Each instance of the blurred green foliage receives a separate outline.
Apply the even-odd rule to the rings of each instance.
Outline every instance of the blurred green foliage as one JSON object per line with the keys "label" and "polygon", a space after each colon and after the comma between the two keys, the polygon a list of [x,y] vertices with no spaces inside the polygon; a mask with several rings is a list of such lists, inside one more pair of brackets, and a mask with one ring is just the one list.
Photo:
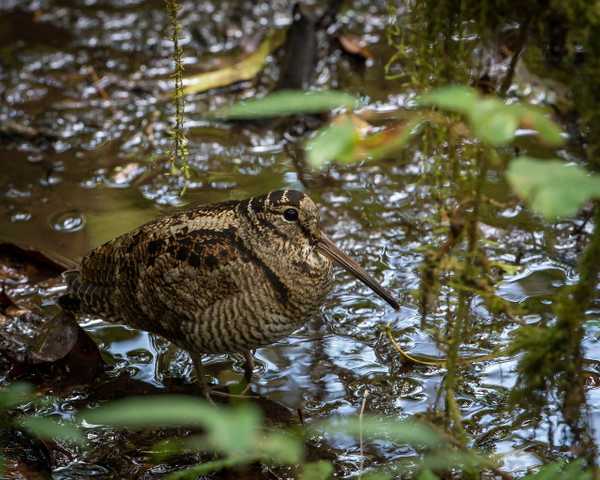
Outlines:
{"label": "blurred green foliage", "polygon": [[210,116],[230,120],[269,118],[291,115],[320,113],[329,111],[340,107],[351,109],[358,106],[358,100],[349,94],[337,91],[279,91],[258,99],[245,100],[232,106],[215,111]]}
{"label": "blurred green foliage", "polygon": [[[172,473],[165,478],[172,479],[192,479],[226,468],[234,468],[257,462],[269,465],[301,465],[299,479],[304,480],[325,480],[333,478],[334,468],[328,460],[305,462],[304,443],[306,435],[332,436],[339,435],[361,438],[365,442],[390,442],[409,445],[423,453],[422,463],[410,466],[399,460],[368,471],[361,478],[375,480],[397,478],[399,472],[416,471],[418,480],[434,480],[441,478],[434,473],[467,468],[482,471],[493,466],[493,462],[473,450],[458,450],[452,447],[437,433],[425,425],[414,421],[404,421],[374,416],[335,418],[306,427],[302,433],[264,427],[263,416],[255,405],[244,402],[231,406],[215,406],[202,399],[177,395],[168,395],[128,398],[111,402],[96,408],[80,412],[73,423],[60,423],[49,418],[21,415],[6,416],[12,410],[36,399],[32,387],[20,382],[0,390],[0,416],[4,429],[9,425],[26,429],[39,438],[85,445],[83,430],[94,430],[98,425],[132,429],[183,427],[201,428],[202,433],[160,442],[156,446],[156,459],[161,460],[171,455],[194,451],[218,454],[216,458],[183,470]],[[526,476],[526,480],[552,480],[560,478],[587,480],[592,478],[579,461],[569,464],[561,462],[542,467],[538,472]],[[0,455],[0,470],[5,462]]]}
{"label": "blurred green foliage", "polygon": [[202,429],[202,433],[160,442],[155,448],[158,459],[186,452],[209,452],[217,454],[218,458],[172,474],[168,478],[172,479],[195,478],[199,475],[222,469],[259,462],[270,465],[302,465],[301,479],[306,480],[318,480],[330,478],[334,467],[327,461],[304,463],[304,435],[343,435],[370,441],[375,440],[411,445],[417,448],[435,451],[435,456],[425,457],[424,461],[435,461],[435,467],[439,469],[455,467],[464,461],[464,455],[459,458],[431,429],[416,422],[408,422],[374,417],[333,419],[310,426],[302,435],[284,430],[265,428],[262,413],[253,404],[245,403],[223,407],[217,407],[197,398],[173,395],[153,397],[129,398],[117,401],[80,413],[79,418],[92,428],[96,425],[101,425],[132,429],[182,426]]}
{"label": "blurred green foliage", "polygon": [[543,466],[536,472],[525,476],[523,480],[591,480],[593,476],[592,472],[585,469],[582,461],[575,461],[569,464],[565,462],[560,461]]}
{"label": "blurred green foliage", "polygon": [[515,192],[529,203],[534,210],[539,212],[548,218],[566,217],[575,215],[579,209],[584,203],[593,198],[600,198],[600,175],[591,175],[582,168],[575,165],[569,165],[557,160],[538,160],[527,157],[519,157],[511,162],[506,174],[509,181]]}
{"label": "blurred green foliage", "polygon": [[[424,108],[433,107],[451,114],[458,114],[464,117],[473,138],[490,147],[504,147],[514,141],[518,128],[524,128],[535,131],[540,142],[546,146],[557,147],[565,143],[561,129],[540,108],[520,103],[506,104],[497,97],[480,95],[475,89],[463,86],[451,86],[436,89],[418,98],[420,108],[409,113],[409,119],[395,128],[388,128],[390,134],[384,135],[380,132],[365,135],[360,131],[361,125],[354,122],[349,115],[341,116],[315,133],[306,145],[307,161],[313,168],[321,168],[333,161],[344,163],[375,159],[390,155],[403,147],[418,130],[418,126],[426,122],[439,123],[453,119],[429,114]],[[600,197],[600,180],[579,167],[568,166],[558,161],[538,160],[526,156],[512,161],[507,171],[507,177],[515,192],[529,204],[532,209],[548,218],[571,216],[588,200]],[[230,118],[246,118],[311,113],[339,107],[351,108],[359,103],[353,97],[337,92],[327,92],[306,94],[302,92],[283,92],[236,105],[221,113]]]}
{"label": "blurred green foliage", "polygon": [[322,129],[307,146],[307,159],[310,165],[314,168],[319,168],[327,163],[332,159],[336,159],[341,162],[346,162],[352,159],[353,147],[359,140],[353,124],[350,120],[343,120],[340,122],[331,124],[326,128]]}
{"label": "blurred green foliage", "polygon": [[528,128],[536,131],[541,141],[550,146],[561,146],[564,142],[561,130],[544,112],[533,106],[522,104],[506,104],[499,99],[492,96],[482,96],[473,88],[461,86],[451,86],[437,89],[419,98],[419,104],[425,106],[434,106],[446,111],[458,113],[464,115],[467,119],[475,137],[488,144],[497,147],[506,145],[513,141],[518,128]]}
{"label": "blurred green foliage", "polygon": [[193,451],[209,451],[219,454],[222,458],[174,474],[169,478],[194,478],[198,475],[228,467],[262,461],[275,464],[296,464],[301,462],[303,449],[300,440],[293,435],[280,432],[271,432],[263,428],[263,420],[261,412],[255,406],[244,403],[231,407],[217,407],[197,398],[172,395],[168,396],[129,398],[111,403],[90,411],[82,412],[80,418],[89,423],[137,429],[149,427],[171,427],[180,426],[201,428],[204,433],[173,441],[161,442],[156,448],[161,458],[178,453]]}
{"label": "blurred green foliage", "polygon": [[318,462],[307,463],[303,468],[301,475],[300,480],[325,480],[329,479],[332,475],[334,471],[333,465],[327,461],[316,461]]}

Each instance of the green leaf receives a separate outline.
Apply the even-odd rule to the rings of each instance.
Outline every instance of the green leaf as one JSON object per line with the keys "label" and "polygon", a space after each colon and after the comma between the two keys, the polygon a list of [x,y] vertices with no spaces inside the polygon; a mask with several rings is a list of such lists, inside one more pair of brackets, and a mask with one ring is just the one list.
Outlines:
{"label": "green leaf", "polygon": [[220,411],[214,406],[203,400],[197,398],[175,395],[134,397],[116,401],[82,413],[81,418],[90,423],[124,427],[139,428],[150,426],[159,427],[179,426],[183,425],[190,426],[202,426],[211,425],[220,418]]}
{"label": "green leaf", "polygon": [[474,134],[483,141],[494,146],[501,146],[510,143],[514,138],[516,130],[519,124],[519,119],[516,111],[511,109],[495,98],[487,98],[476,102],[469,115],[469,120]]}
{"label": "green leaf", "polygon": [[567,465],[564,469],[562,473],[562,478],[568,479],[579,480],[592,480],[592,475],[591,471],[584,470],[584,462],[581,460],[576,460],[571,463]]}
{"label": "green leaf", "polygon": [[506,173],[509,182],[516,193],[522,198],[529,203],[532,209],[548,218],[555,218],[573,216],[585,202],[593,198],[600,198],[600,175],[591,175],[581,167],[566,164],[557,160],[538,160],[527,157],[519,157],[511,162]]}
{"label": "green leaf", "polygon": [[529,474],[522,479],[524,480],[560,480],[564,479],[573,480],[591,480],[592,476],[591,472],[584,469],[584,462],[580,460],[576,460],[568,464],[567,464],[562,461],[558,461],[541,467],[537,472]]}
{"label": "green leaf", "polygon": [[48,440],[72,442],[79,444],[84,444],[84,437],[76,426],[71,424],[61,423],[52,418],[29,416],[21,419],[16,423],[28,431],[33,435],[39,438]]}
{"label": "green leaf", "polygon": [[252,405],[244,404],[232,408],[218,407],[209,404],[205,401],[197,398],[174,395],[167,396],[143,397],[120,400],[80,415],[84,420],[91,423],[133,428],[181,426],[198,426],[204,428],[206,435],[190,437],[178,444],[164,445],[160,448],[162,455],[169,455],[175,448],[202,449],[210,448],[230,456],[257,455],[257,441],[262,423],[262,416],[259,410]]}
{"label": "green leaf", "polygon": [[368,472],[362,475],[361,475],[360,479],[363,480],[390,480],[393,478],[390,474],[380,471],[371,471],[373,472]]}
{"label": "green leaf", "polygon": [[[155,458],[159,462],[172,455],[196,451],[216,450],[231,457],[239,458],[244,457],[250,462],[260,459],[273,463],[282,464],[289,464],[300,463],[303,456],[303,444],[296,438],[289,434],[275,432],[264,435],[258,427],[249,429],[235,430],[240,426],[234,421],[228,420],[231,424],[224,426],[222,430],[216,430],[206,435],[196,435],[188,437],[161,441],[154,447],[157,452]],[[223,430],[230,430],[225,436],[221,436]],[[236,435],[240,437],[233,440],[230,438]]]}
{"label": "green leaf", "polygon": [[523,480],[559,480],[562,476],[562,471],[564,464],[563,462],[556,462],[548,465],[542,466],[539,471],[528,475],[523,478]]}
{"label": "green leaf", "polygon": [[419,105],[426,106],[436,106],[444,110],[465,114],[469,114],[473,109],[478,100],[479,96],[475,89],[468,87],[455,85],[436,89],[431,92],[420,97],[417,101]]}
{"label": "green leaf", "polygon": [[453,450],[439,450],[433,453],[426,454],[421,465],[431,470],[444,470],[457,467],[470,470],[481,468],[490,464],[488,459],[480,455],[474,450],[461,451]]}
{"label": "green leaf", "polygon": [[419,473],[417,480],[439,480],[438,476],[435,475],[430,469],[426,468]]}
{"label": "green leaf", "polygon": [[330,478],[333,473],[334,469],[331,463],[327,461],[322,460],[314,462],[305,464],[300,478],[302,480],[326,480]]}
{"label": "green leaf", "polygon": [[307,159],[310,166],[314,168],[321,168],[328,163],[336,159],[341,160],[348,159],[351,155],[357,142],[358,136],[351,121],[347,120],[340,123],[334,123],[318,131],[315,137],[308,141],[306,145]]}
{"label": "green leaf", "polygon": [[256,440],[261,427],[262,419],[261,415],[257,408],[247,404],[243,404],[233,409],[220,409],[214,415],[210,422],[204,423],[208,431],[207,436],[207,440],[214,449],[230,455],[243,455],[256,449]]}
{"label": "green leaf", "polygon": [[440,437],[432,430],[426,426],[412,421],[392,421],[376,417],[366,416],[361,421],[357,418],[345,418],[341,420],[324,422],[321,426],[326,433],[341,433],[357,437],[362,433],[364,439],[386,439],[399,443],[414,445],[420,445],[433,447],[440,446],[441,442]]}
{"label": "green leaf", "polygon": [[258,446],[260,457],[278,464],[294,464],[299,463],[302,459],[304,451],[303,445],[298,438],[294,437],[289,434],[273,432],[268,434],[266,437],[260,439]]}
{"label": "green leaf", "polygon": [[565,143],[562,131],[558,125],[554,122],[543,112],[531,106],[519,105],[514,106],[520,110],[520,126],[533,129],[537,131],[541,139],[547,144],[551,146],[559,146]]}
{"label": "green leaf", "polygon": [[[199,447],[200,442],[195,435],[190,437],[182,438],[178,437],[165,439],[160,441],[153,445],[152,450],[153,451],[152,458],[155,463],[161,463],[165,461],[170,457],[188,452],[190,450],[200,449],[205,450]],[[192,442],[193,446],[189,449],[188,444]]]}
{"label": "green leaf", "polygon": [[31,385],[24,383],[14,383],[0,390],[0,410],[10,409],[32,399],[33,393],[33,388]]}
{"label": "green leaf", "polygon": [[248,463],[246,458],[228,458],[208,462],[197,465],[171,474],[166,477],[167,480],[196,480],[200,476],[221,470],[225,468],[230,468],[241,464]]}
{"label": "green leaf", "polygon": [[337,91],[313,91],[309,92],[297,91],[279,91],[258,99],[246,100],[227,108],[218,110],[210,116],[226,119],[251,119],[277,117],[289,115],[306,114],[326,112],[336,108],[344,107],[351,110],[358,106],[358,99],[348,94]]}
{"label": "green leaf", "polygon": [[564,143],[561,129],[542,111],[534,106],[517,104],[513,105],[507,105],[495,97],[489,97],[480,96],[476,90],[468,87],[458,86],[451,86],[434,90],[418,99],[418,104],[436,106],[444,110],[466,115],[474,135],[483,141],[495,146],[505,145],[514,139],[515,132],[518,127],[529,128],[537,131],[541,140],[550,146],[558,146]]}

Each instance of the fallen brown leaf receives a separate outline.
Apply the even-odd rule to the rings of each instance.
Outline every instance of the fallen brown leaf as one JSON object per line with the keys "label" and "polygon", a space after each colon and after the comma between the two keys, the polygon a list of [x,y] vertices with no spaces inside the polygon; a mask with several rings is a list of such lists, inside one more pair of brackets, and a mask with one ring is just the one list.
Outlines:
{"label": "fallen brown leaf", "polygon": [[344,51],[350,54],[359,56],[365,59],[370,59],[374,58],[373,53],[368,49],[364,40],[359,37],[355,35],[350,34],[338,35],[338,39]]}
{"label": "fallen brown leaf", "polygon": [[216,88],[226,86],[240,81],[252,79],[262,70],[269,55],[280,46],[284,43],[286,33],[284,30],[278,29],[269,32],[254,52],[240,59],[235,60],[226,66],[220,69],[186,77],[183,80],[183,94],[190,94],[197,93]]}

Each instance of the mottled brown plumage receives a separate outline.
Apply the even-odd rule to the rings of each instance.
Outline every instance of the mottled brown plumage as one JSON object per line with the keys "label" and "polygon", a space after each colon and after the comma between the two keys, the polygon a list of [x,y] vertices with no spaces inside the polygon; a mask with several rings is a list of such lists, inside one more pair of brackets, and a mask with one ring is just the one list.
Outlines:
{"label": "mottled brown plumage", "polygon": [[60,302],[64,307],[83,313],[98,315],[110,321],[120,322],[161,335],[196,356],[204,353],[243,352],[271,343],[291,333],[317,311],[332,286],[332,260],[340,263],[381,295],[397,309],[397,303],[354,262],[338,250],[320,230],[318,209],[309,197],[298,191],[284,190],[245,200],[197,207],[152,221],[93,250],[83,259],[79,270],[67,273],[68,292]]}

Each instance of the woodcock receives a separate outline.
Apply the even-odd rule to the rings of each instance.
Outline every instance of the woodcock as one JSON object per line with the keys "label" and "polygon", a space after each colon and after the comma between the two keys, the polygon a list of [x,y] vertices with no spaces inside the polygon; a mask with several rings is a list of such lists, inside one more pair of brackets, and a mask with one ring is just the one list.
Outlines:
{"label": "woodcock", "polygon": [[204,386],[200,360],[202,354],[212,353],[239,352],[245,355],[248,381],[252,372],[252,349],[272,343],[288,335],[306,322],[318,309],[332,286],[332,264],[337,262],[396,309],[400,308],[395,299],[356,262],[336,247],[320,228],[318,208],[308,196],[296,190],[282,190],[249,199],[196,207],[150,222],[95,249],[83,258],[79,270],[65,273],[68,289],[59,304],[74,312],[97,315],[109,321],[119,322],[160,335],[189,352],[194,360],[199,382]]}

